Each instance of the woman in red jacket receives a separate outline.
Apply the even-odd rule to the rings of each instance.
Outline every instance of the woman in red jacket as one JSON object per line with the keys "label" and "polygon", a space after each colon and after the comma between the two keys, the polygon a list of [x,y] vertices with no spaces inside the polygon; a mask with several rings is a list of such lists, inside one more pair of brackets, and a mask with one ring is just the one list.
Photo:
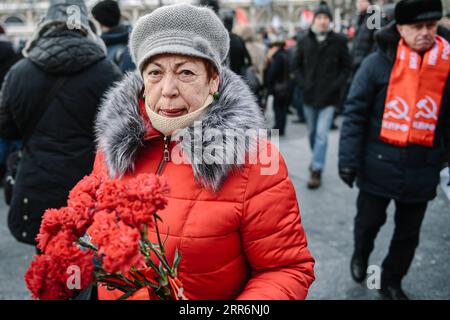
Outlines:
{"label": "woman in red jacket", "polygon": [[[237,161],[240,155],[251,156],[253,143],[239,144],[234,141],[243,134],[264,128],[264,119],[247,85],[236,75],[221,65],[227,55],[229,44],[228,34],[218,17],[209,9],[180,4],[160,8],[138,20],[130,39],[130,50],[139,73],[129,73],[107,93],[98,117],[96,127],[98,151],[93,173],[107,175],[112,179],[128,179],[138,174],[152,172],[165,176],[171,188],[167,207],[158,213],[162,220],[160,231],[167,239],[165,247],[169,260],[173,258],[176,248],[180,249],[183,257],[177,271],[188,299],[304,299],[314,278],[314,261],[308,249],[305,233],[301,224],[296,195],[285,164],[278,151],[267,140],[260,140],[255,161]],[[99,288],[99,299],[115,299],[123,293]],[[276,163],[267,164],[261,157],[267,150]],[[149,230],[150,240],[155,240],[155,232]]]}

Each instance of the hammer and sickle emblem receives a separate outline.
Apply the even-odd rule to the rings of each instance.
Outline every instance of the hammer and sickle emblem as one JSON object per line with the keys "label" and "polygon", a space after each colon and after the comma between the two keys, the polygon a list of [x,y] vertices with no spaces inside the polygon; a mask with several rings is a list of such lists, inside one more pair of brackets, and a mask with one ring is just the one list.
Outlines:
{"label": "hammer and sickle emblem", "polygon": [[[437,120],[437,105],[435,101],[429,96],[425,96],[425,98],[420,100],[417,104],[417,106],[419,110],[415,115],[415,119],[422,117],[426,119],[433,119]],[[429,103],[431,105],[431,109],[429,105]]]}
{"label": "hammer and sickle emblem", "polygon": [[390,110],[383,116],[386,118],[391,117],[399,120],[403,119],[407,121],[411,120],[408,116],[409,108],[407,103],[405,100],[398,96],[396,96],[393,100],[389,101],[386,106]]}

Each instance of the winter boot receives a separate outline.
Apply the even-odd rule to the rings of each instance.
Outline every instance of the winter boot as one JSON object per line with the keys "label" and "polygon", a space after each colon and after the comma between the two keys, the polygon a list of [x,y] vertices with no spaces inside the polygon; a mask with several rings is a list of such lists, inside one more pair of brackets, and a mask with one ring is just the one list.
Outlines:
{"label": "winter boot", "polygon": [[311,174],[310,179],[307,184],[307,187],[310,189],[316,189],[320,187],[321,185],[321,171],[311,171]]}

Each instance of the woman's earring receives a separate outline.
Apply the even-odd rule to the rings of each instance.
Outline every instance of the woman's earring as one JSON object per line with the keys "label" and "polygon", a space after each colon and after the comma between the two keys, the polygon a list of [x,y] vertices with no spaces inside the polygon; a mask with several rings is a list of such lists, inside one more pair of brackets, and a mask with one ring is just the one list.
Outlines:
{"label": "woman's earring", "polygon": [[214,94],[213,92],[213,99],[216,101],[218,101],[220,97],[220,94],[217,90]]}
{"label": "woman's earring", "polygon": [[145,94],[142,96],[143,101],[145,102],[146,97]]}

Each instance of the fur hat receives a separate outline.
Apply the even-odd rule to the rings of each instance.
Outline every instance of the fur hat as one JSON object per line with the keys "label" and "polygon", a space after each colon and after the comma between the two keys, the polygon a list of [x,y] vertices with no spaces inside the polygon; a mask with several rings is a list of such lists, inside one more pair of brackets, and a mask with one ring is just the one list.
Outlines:
{"label": "fur hat", "polygon": [[411,24],[423,21],[441,20],[442,14],[443,9],[442,5],[441,0],[403,0],[396,4],[395,11],[395,19],[396,23],[400,25],[407,24]]}
{"label": "fur hat", "polygon": [[153,56],[164,53],[171,53],[192,56],[206,59],[212,62],[220,74],[222,62],[226,59],[229,49],[229,35],[227,31],[219,18],[211,9],[204,7],[199,7],[183,3],[173,5],[163,6],[140,18],[136,23],[130,37],[129,46],[133,61],[141,73],[147,60]]}

